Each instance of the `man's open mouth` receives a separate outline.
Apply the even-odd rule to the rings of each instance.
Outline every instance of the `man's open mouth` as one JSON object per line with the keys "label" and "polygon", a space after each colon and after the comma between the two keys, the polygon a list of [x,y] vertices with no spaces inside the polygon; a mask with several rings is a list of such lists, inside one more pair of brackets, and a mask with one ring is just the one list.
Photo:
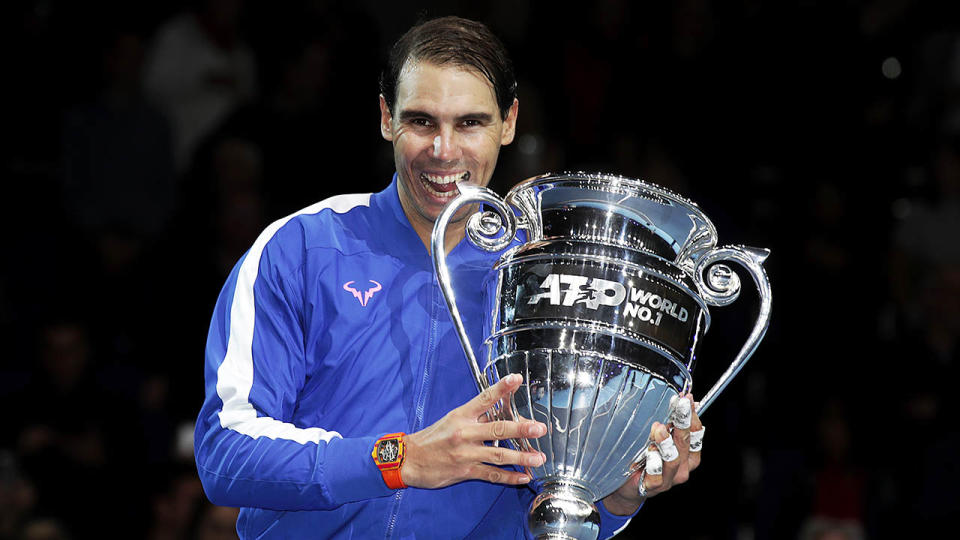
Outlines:
{"label": "man's open mouth", "polygon": [[451,198],[458,194],[457,183],[469,180],[471,172],[467,172],[443,175],[424,173],[420,173],[420,180],[429,192],[436,197],[445,198]]}

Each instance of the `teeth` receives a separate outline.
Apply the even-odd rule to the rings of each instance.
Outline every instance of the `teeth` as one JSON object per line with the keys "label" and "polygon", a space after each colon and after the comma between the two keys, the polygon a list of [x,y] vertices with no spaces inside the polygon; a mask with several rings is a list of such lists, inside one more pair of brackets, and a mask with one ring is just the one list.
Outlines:
{"label": "teeth", "polygon": [[469,172],[461,173],[449,175],[444,175],[444,176],[424,173],[420,173],[422,177],[430,182],[443,185],[462,180],[466,180],[469,176]]}

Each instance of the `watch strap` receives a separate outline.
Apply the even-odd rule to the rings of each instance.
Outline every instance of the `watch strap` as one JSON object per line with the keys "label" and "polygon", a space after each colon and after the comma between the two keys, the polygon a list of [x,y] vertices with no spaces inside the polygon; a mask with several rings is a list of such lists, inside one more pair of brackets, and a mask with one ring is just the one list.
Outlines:
{"label": "watch strap", "polygon": [[399,489],[403,489],[407,487],[404,483],[401,476],[401,471],[400,467],[395,469],[381,471],[384,481],[388,488],[396,490]]}

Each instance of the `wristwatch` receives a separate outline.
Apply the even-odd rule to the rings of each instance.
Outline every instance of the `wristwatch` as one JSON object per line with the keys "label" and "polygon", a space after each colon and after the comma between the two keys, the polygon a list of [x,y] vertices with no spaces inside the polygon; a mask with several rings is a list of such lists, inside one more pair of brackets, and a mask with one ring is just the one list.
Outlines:
{"label": "wristwatch", "polygon": [[400,432],[382,436],[376,441],[371,455],[382,475],[385,483],[389,489],[400,489],[408,487],[402,482],[400,469],[403,463],[405,455],[404,433]]}

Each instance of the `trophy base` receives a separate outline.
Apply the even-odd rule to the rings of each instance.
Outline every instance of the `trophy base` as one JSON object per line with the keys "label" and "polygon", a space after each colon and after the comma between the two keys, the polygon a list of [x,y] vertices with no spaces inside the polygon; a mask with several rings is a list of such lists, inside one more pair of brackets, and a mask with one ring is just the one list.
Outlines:
{"label": "trophy base", "polygon": [[575,485],[564,483],[547,483],[532,502],[528,514],[527,525],[532,537],[537,540],[558,540],[562,539],[577,540],[597,540],[600,529],[600,517],[592,496],[587,490]]}

